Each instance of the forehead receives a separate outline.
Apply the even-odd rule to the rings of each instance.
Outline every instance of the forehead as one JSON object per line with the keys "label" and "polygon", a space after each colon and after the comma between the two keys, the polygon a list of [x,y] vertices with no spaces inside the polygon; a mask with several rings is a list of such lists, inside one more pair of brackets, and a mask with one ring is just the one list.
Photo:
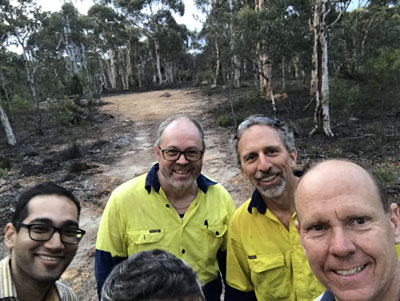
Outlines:
{"label": "forehead", "polygon": [[363,209],[372,208],[376,211],[383,211],[383,207],[380,196],[375,184],[369,175],[363,170],[354,165],[342,166],[340,162],[332,162],[332,164],[323,165],[312,171],[301,180],[296,192],[296,207],[300,216],[308,215],[311,212],[326,211],[329,205],[334,209],[343,208],[347,210],[357,212],[358,209]]}
{"label": "forehead", "polygon": [[179,146],[187,148],[188,147],[195,147],[202,148],[202,142],[199,130],[190,120],[185,118],[181,118],[173,121],[166,127],[162,135],[161,141],[162,147],[174,146],[179,147]]}
{"label": "forehead", "polygon": [[273,146],[284,146],[282,141],[277,130],[269,126],[263,125],[253,125],[244,131],[241,136],[238,145],[239,151],[250,150],[254,148]]}
{"label": "forehead", "polygon": [[32,220],[36,218],[47,218],[52,220],[55,222],[60,222],[66,220],[78,220],[78,209],[76,205],[73,201],[66,197],[57,195],[40,195],[36,196],[29,201],[27,205],[28,214],[25,220]]}

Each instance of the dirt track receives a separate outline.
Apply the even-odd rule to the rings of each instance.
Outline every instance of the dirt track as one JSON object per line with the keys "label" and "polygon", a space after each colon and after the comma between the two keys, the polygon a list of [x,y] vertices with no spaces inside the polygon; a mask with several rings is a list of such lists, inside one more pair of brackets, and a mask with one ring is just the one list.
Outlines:
{"label": "dirt track", "polygon": [[[116,159],[112,163],[101,166],[102,172],[85,179],[87,187],[96,187],[101,191],[109,192],[126,180],[146,172],[155,161],[152,148],[155,140],[156,131],[160,121],[173,114],[180,113],[186,113],[200,120],[205,128],[206,142],[207,149],[204,158],[203,173],[223,184],[231,193],[237,205],[242,202],[250,196],[251,189],[242,178],[236,163],[232,138],[233,134],[228,129],[217,127],[214,119],[211,115],[212,109],[219,105],[223,99],[208,99],[192,89],[182,89],[178,90],[166,90],[109,97],[101,99],[108,103],[101,108],[104,112],[115,117],[109,126],[98,133],[90,133],[91,138],[110,142],[107,146],[110,152],[115,152]],[[109,195],[105,193],[98,201],[84,203],[81,218],[81,227],[88,232],[79,247],[78,253],[68,269],[62,277],[63,281],[71,285],[77,293],[80,300],[97,300],[94,272],[94,253],[97,230],[103,208]]]}

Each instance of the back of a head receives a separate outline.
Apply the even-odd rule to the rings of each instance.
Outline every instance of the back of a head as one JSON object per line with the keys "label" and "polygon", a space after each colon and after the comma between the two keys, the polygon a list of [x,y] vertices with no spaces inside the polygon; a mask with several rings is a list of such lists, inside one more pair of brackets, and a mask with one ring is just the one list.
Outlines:
{"label": "back of a head", "polygon": [[107,278],[102,289],[102,301],[125,301],[129,300],[136,301],[205,301],[200,283],[191,267],[183,261],[166,251],[155,249],[156,250],[145,251],[132,255],[126,260],[122,262],[114,268]]}

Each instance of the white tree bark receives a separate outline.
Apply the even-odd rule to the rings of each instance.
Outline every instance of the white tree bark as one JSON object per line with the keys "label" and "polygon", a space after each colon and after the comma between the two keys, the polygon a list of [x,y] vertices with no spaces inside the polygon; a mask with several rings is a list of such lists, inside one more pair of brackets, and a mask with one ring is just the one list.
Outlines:
{"label": "white tree bark", "polygon": [[314,128],[310,133],[311,136],[315,131],[317,131],[321,124],[325,135],[332,137],[334,136],[330,126],[329,103],[329,86],[328,63],[328,49],[327,30],[326,17],[329,12],[328,8],[328,0],[316,0],[314,14],[314,35],[313,70],[312,74],[313,86],[316,88],[315,97],[316,102],[314,114]]}
{"label": "white tree bark", "polygon": [[215,54],[216,60],[215,69],[213,81],[212,87],[214,87],[214,89],[217,85],[217,83],[220,71],[221,59],[220,54],[220,50],[219,45],[217,39],[215,39],[215,44],[214,42],[215,48],[216,56]]}
{"label": "white tree bark", "polygon": [[11,126],[9,122],[8,118],[0,103],[0,118],[4,128],[6,135],[7,139],[7,143],[12,146],[15,146],[17,142]]}

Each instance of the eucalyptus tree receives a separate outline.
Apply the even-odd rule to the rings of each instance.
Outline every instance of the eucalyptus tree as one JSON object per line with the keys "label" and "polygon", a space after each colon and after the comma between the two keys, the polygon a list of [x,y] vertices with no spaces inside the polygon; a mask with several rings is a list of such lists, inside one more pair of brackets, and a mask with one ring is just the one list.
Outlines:
{"label": "eucalyptus tree", "polygon": [[[321,127],[326,136],[335,136],[331,129],[329,106],[329,81],[328,64],[329,60],[328,53],[328,31],[340,18],[343,12],[345,12],[350,3],[350,0],[314,0],[314,14],[312,27],[314,35],[314,42],[312,59],[313,65],[310,91],[315,100],[314,121],[314,127],[310,134],[311,135],[315,133]],[[333,11],[335,12],[338,7],[339,11],[336,17],[332,22],[329,22],[327,18],[329,14]]]}
{"label": "eucalyptus tree", "polygon": [[[17,142],[11,125],[5,110],[3,108],[0,100],[0,119],[2,123],[6,136],[8,145],[15,146]],[[6,50],[5,45],[6,37],[7,39],[8,27],[4,23],[0,23],[0,56],[2,63],[4,60],[4,53]],[[0,62],[0,83],[3,93],[8,105],[9,110],[10,108],[10,101],[7,84],[2,70],[4,66]]]}
{"label": "eucalyptus tree", "polygon": [[[125,90],[129,90],[129,78],[132,73],[131,60],[131,49],[130,36],[125,18],[121,15],[117,14],[113,8],[102,5],[96,4],[89,9],[88,16],[90,18],[91,28],[90,37],[93,43],[92,44],[93,50],[96,50],[100,54],[99,59],[99,64],[103,65],[104,61],[107,78],[104,84],[109,86],[113,90],[121,89]],[[122,87],[117,86],[120,81],[122,83]]]}
{"label": "eucalyptus tree", "polygon": [[171,12],[177,13],[183,16],[184,10],[184,5],[182,0],[139,0],[141,1],[133,0],[101,0],[100,3],[105,4],[109,4],[119,12],[125,15],[125,17],[137,26],[142,28],[143,33],[147,40],[147,45],[152,45],[156,72],[153,77],[157,79],[159,85],[164,85],[164,81],[162,72],[164,68],[162,68],[161,47],[162,47],[160,41],[161,37],[160,33],[163,27],[167,22],[171,15]]}

